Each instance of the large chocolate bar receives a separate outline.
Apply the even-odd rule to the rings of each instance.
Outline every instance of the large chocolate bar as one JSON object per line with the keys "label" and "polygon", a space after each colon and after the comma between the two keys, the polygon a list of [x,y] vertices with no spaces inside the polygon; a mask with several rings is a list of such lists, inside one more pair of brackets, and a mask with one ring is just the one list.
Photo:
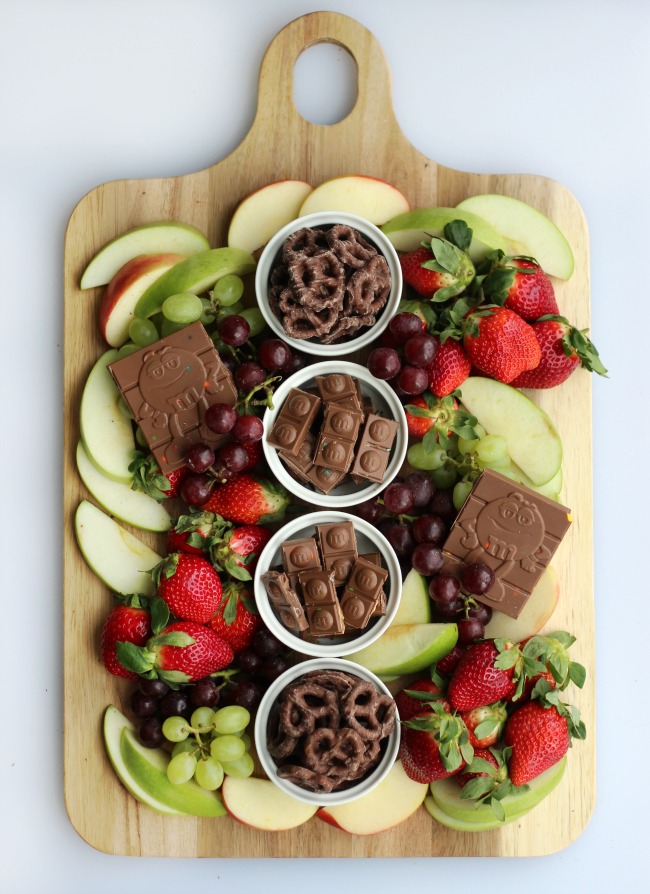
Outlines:
{"label": "large chocolate bar", "polygon": [[204,327],[196,322],[152,344],[114,362],[108,368],[131,411],[163,473],[167,473],[185,464],[185,454],[191,443],[206,443],[214,448],[223,442],[226,436],[215,434],[205,425],[204,418],[206,409],[217,402],[234,406],[237,400],[237,392],[230,372],[223,363]]}
{"label": "large chocolate bar", "polygon": [[455,522],[443,547],[447,571],[481,561],[493,569],[496,579],[491,589],[485,594],[474,598],[511,617],[517,618],[572,522],[569,509],[491,470],[485,470],[476,481]]}
{"label": "large chocolate bar", "polygon": [[293,387],[289,393],[281,408],[267,437],[267,443],[294,457],[298,454],[309,430],[321,406],[320,397]]}
{"label": "large chocolate bar", "polygon": [[372,413],[367,416],[362,435],[357,448],[355,460],[351,470],[352,475],[361,479],[379,482],[383,480],[388,464],[391,449],[399,427],[397,422]]}
{"label": "large chocolate bar", "polygon": [[328,571],[333,572],[335,586],[343,586],[346,582],[357,559],[358,553],[353,522],[341,522],[317,526],[317,531],[324,567]]}
{"label": "large chocolate bar", "polygon": [[337,597],[331,573],[324,570],[314,570],[302,572],[298,575],[310,631],[314,637],[335,636],[345,633],[345,625],[341,609]]}
{"label": "large chocolate bar", "polygon": [[341,600],[340,605],[346,625],[351,628],[362,629],[366,627],[376,608],[384,584],[388,577],[388,570],[359,557],[355,563]]}
{"label": "large chocolate bar", "polygon": [[287,574],[273,570],[270,570],[263,575],[261,579],[264,584],[271,604],[284,627],[293,632],[300,633],[308,629],[309,625],[297,595],[290,585]]}

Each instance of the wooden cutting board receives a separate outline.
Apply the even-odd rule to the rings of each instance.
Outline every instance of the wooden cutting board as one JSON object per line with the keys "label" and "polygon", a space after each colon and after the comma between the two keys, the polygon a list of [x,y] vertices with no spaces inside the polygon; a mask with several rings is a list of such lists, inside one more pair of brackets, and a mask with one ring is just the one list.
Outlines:
{"label": "wooden cutting board", "polygon": [[[105,348],[98,332],[97,311],[101,290],[79,291],[79,280],[85,265],[103,244],[132,226],[158,219],[181,219],[206,232],[213,246],[224,245],[230,216],[241,199],[259,186],[284,178],[303,179],[315,185],[335,175],[358,173],[384,178],[404,192],[413,207],[453,206],[470,195],[495,192],[526,200],[548,215],[566,235],[576,255],[576,269],[570,281],[556,284],[561,311],[581,327],[589,326],[589,256],[587,226],[577,201],[562,185],[539,176],[471,174],[443,167],[414,149],[401,132],[392,110],[390,75],[384,55],[371,33],[355,21],[337,13],[317,12],[298,19],[282,30],[271,43],[261,65],[257,114],[248,135],[231,155],[206,170],[174,178],[109,182],[96,188],[80,201],[70,218],[65,241],[65,400],[66,415],[64,473],[64,748],[66,806],[73,826],[86,841],[102,851],[123,855],[240,857],[263,856],[405,856],[543,855],[562,849],[580,834],[591,816],[595,798],[594,659],[594,618],[592,553],[591,387],[589,374],[579,371],[564,386],[533,397],[555,420],[564,443],[565,503],[573,508],[575,521],[553,562],[560,576],[561,598],[550,628],[569,630],[579,637],[572,651],[588,668],[587,686],[575,698],[587,724],[588,738],[571,749],[568,770],[559,788],[528,816],[497,831],[458,834],[435,823],[423,808],[404,824],[378,835],[355,838],[316,819],[289,833],[262,833],[228,819],[164,818],[137,803],[118,782],[105,756],[101,734],[102,715],[109,702],[122,706],[130,688],[106,673],[99,657],[98,634],[112,601],[109,592],[88,569],[76,546],[72,520],[79,501],[87,495],[76,473],[74,456],[79,434],[78,411],[82,389],[91,366]],[[358,98],[349,116],[333,126],[317,126],[301,118],[293,104],[293,68],[304,49],[326,40],[347,49],[358,68]]]}

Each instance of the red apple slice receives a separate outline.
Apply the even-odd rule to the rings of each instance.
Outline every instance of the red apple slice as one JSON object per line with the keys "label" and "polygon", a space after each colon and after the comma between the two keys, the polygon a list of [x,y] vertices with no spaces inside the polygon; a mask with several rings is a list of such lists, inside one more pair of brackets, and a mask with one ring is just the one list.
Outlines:
{"label": "red apple slice", "polygon": [[128,341],[128,329],[134,314],[134,309],[139,299],[149,286],[164,273],[186,256],[177,254],[143,254],[132,259],[122,266],[108,284],[102,297],[99,312],[99,325],[102,336],[112,347],[119,347]]}
{"label": "red apple slice", "polygon": [[316,813],[317,807],[293,798],[281,790],[270,780],[251,777],[241,778],[226,776],[221,789],[223,803],[230,815],[244,825],[267,831],[280,831],[294,828],[306,822]]}
{"label": "red apple slice", "polygon": [[229,228],[227,241],[228,247],[239,248],[252,253],[266,244],[273,235],[284,226],[299,216],[300,208],[312,189],[311,184],[298,180],[284,180],[268,184],[244,198],[234,212]]}
{"label": "red apple slice", "polygon": [[300,216],[320,211],[340,211],[358,215],[377,225],[383,224],[395,216],[410,211],[409,202],[397,188],[386,182],[366,175],[350,175],[334,178],[319,185],[307,196],[300,209]]}
{"label": "red apple slice", "polygon": [[319,809],[317,813],[318,818],[344,831],[357,835],[369,835],[384,831],[406,820],[421,806],[428,791],[428,785],[412,781],[404,771],[401,762],[397,760],[388,774],[373,790],[353,801],[343,804]]}
{"label": "red apple slice", "polygon": [[538,633],[550,619],[556,607],[559,597],[559,584],[557,574],[552,567],[548,565],[517,619],[512,618],[500,612],[495,611],[485,629],[485,638],[504,638],[516,642],[520,642]]}

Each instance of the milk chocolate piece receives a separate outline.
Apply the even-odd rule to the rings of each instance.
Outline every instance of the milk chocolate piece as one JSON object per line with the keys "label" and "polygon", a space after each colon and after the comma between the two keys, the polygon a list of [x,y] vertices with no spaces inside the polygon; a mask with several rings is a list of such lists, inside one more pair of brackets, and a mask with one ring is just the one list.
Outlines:
{"label": "milk chocolate piece", "polygon": [[325,376],[316,376],[316,383],[320,393],[323,402],[335,401],[339,401],[346,398],[358,396],[355,381],[350,375],[336,373]]}
{"label": "milk chocolate piece", "polygon": [[357,448],[355,461],[351,470],[352,475],[362,479],[379,482],[383,480],[389,460],[391,449],[399,427],[399,423],[372,413],[367,416],[362,435]]}
{"label": "milk chocolate piece", "polygon": [[353,442],[329,436],[321,435],[318,442],[314,459],[314,465],[340,472],[346,474],[351,465],[354,458],[354,444]]}
{"label": "milk chocolate piece", "polygon": [[313,465],[308,474],[308,479],[318,490],[324,494],[329,494],[345,477],[347,473],[343,470],[337,470],[323,466]]}
{"label": "milk chocolate piece", "polygon": [[299,480],[306,484],[312,484],[309,474],[313,466],[313,460],[316,444],[316,439],[309,431],[306,435],[297,455],[293,455],[282,450],[278,450],[278,455],[294,476]]}
{"label": "milk chocolate piece", "polygon": [[325,570],[334,572],[334,586],[344,586],[349,577],[358,556],[358,552],[353,522],[344,522],[317,526],[317,533]]}
{"label": "milk chocolate piece", "polygon": [[346,623],[350,628],[359,629],[365,629],[375,609],[384,584],[388,577],[388,571],[362,558],[358,558],[353,568],[341,600],[340,606]]}
{"label": "milk chocolate piece", "polygon": [[331,573],[325,570],[313,570],[299,573],[299,580],[308,621],[310,634],[317,637],[342,635],[345,630],[345,624],[336,593]]}
{"label": "milk chocolate piece", "polygon": [[281,548],[283,559],[283,564],[285,572],[290,575],[295,574],[312,569],[321,569],[322,567],[315,538],[305,538],[298,540],[286,541]]}
{"label": "milk chocolate piece", "polygon": [[[386,614],[387,606],[387,597],[384,589],[383,588],[378,598],[377,603],[371,617],[378,617]],[[380,552],[374,552],[370,553],[361,554],[360,557],[373,564],[381,567],[382,563]]]}
{"label": "milk chocolate piece", "polygon": [[336,402],[326,405],[323,423],[321,429],[321,435],[353,442],[357,441],[356,440],[363,417],[361,412],[357,410],[351,410]]}
{"label": "milk chocolate piece", "polygon": [[325,408],[325,414],[314,458],[314,464],[336,470],[347,472],[354,458],[354,447],[363,415],[357,411],[350,410],[336,403],[328,403]]}
{"label": "milk chocolate piece", "polygon": [[289,393],[277,416],[270,432],[267,437],[267,443],[294,457],[298,454],[308,432],[321,406],[321,400],[317,396],[293,387]]}
{"label": "milk chocolate piece", "polygon": [[572,522],[569,509],[491,470],[485,470],[476,481],[455,522],[443,547],[443,551],[448,569],[482,561],[494,570],[496,581],[488,593],[474,598],[511,617],[517,618]]}
{"label": "milk chocolate piece", "polygon": [[114,362],[108,368],[131,411],[163,473],[168,473],[185,464],[185,455],[189,446],[196,443],[206,443],[214,449],[228,436],[215,434],[205,425],[204,416],[208,407],[218,402],[234,406],[237,400],[237,392],[230,372],[223,363],[204,327],[196,322],[152,344]]}
{"label": "milk chocolate piece", "polygon": [[309,625],[297,595],[290,585],[287,575],[278,571],[270,570],[263,575],[261,579],[264,584],[271,603],[280,621],[286,629],[296,633],[300,633],[308,629]]}

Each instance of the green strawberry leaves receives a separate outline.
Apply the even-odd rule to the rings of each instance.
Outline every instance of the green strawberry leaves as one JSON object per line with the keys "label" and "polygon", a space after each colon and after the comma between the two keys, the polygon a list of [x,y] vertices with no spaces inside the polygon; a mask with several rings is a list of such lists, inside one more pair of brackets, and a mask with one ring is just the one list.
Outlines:
{"label": "green strawberry leaves", "polygon": [[458,409],[457,401],[454,394],[439,399],[429,391],[425,391],[422,396],[426,404],[426,408],[410,404],[405,405],[405,411],[415,417],[433,419],[433,424],[423,437],[422,441],[425,452],[431,453],[439,446],[445,449],[450,445],[450,434],[453,433],[467,439],[474,439],[477,419],[465,411]]}
{"label": "green strawberry leaves", "polygon": [[482,774],[464,784],[461,791],[461,798],[489,805],[497,819],[505,821],[505,812],[501,801],[507,796],[516,791],[521,792],[528,790],[528,785],[515,787],[507,776],[507,761],[510,755],[511,748],[504,748],[502,752],[494,748],[489,749],[497,764],[496,768],[489,760],[476,755],[464,770],[464,773],[477,773]]}
{"label": "green strawberry leaves", "polygon": [[[422,267],[439,273],[446,284],[435,291],[431,299],[434,303],[441,303],[459,294],[467,287],[474,277],[475,273],[474,267],[468,255],[447,239],[434,236],[429,243],[422,243],[433,253],[433,259],[423,262]],[[463,238],[461,233],[461,242]]]}
{"label": "green strawberry leaves", "polygon": [[157,462],[151,453],[147,455],[139,451],[134,451],[134,458],[127,470],[132,474],[133,478],[131,489],[142,492],[161,503],[167,499],[171,484],[168,478],[162,474]]}
{"label": "green strawberry leaves", "polygon": [[418,697],[423,696],[422,700],[427,702],[431,708],[431,713],[402,722],[404,726],[420,731],[430,733],[437,744],[441,761],[447,771],[453,773],[472,760],[474,755],[474,749],[470,743],[467,729],[461,718],[455,714],[448,713],[440,702],[426,696],[434,694],[411,690],[406,693]]}

